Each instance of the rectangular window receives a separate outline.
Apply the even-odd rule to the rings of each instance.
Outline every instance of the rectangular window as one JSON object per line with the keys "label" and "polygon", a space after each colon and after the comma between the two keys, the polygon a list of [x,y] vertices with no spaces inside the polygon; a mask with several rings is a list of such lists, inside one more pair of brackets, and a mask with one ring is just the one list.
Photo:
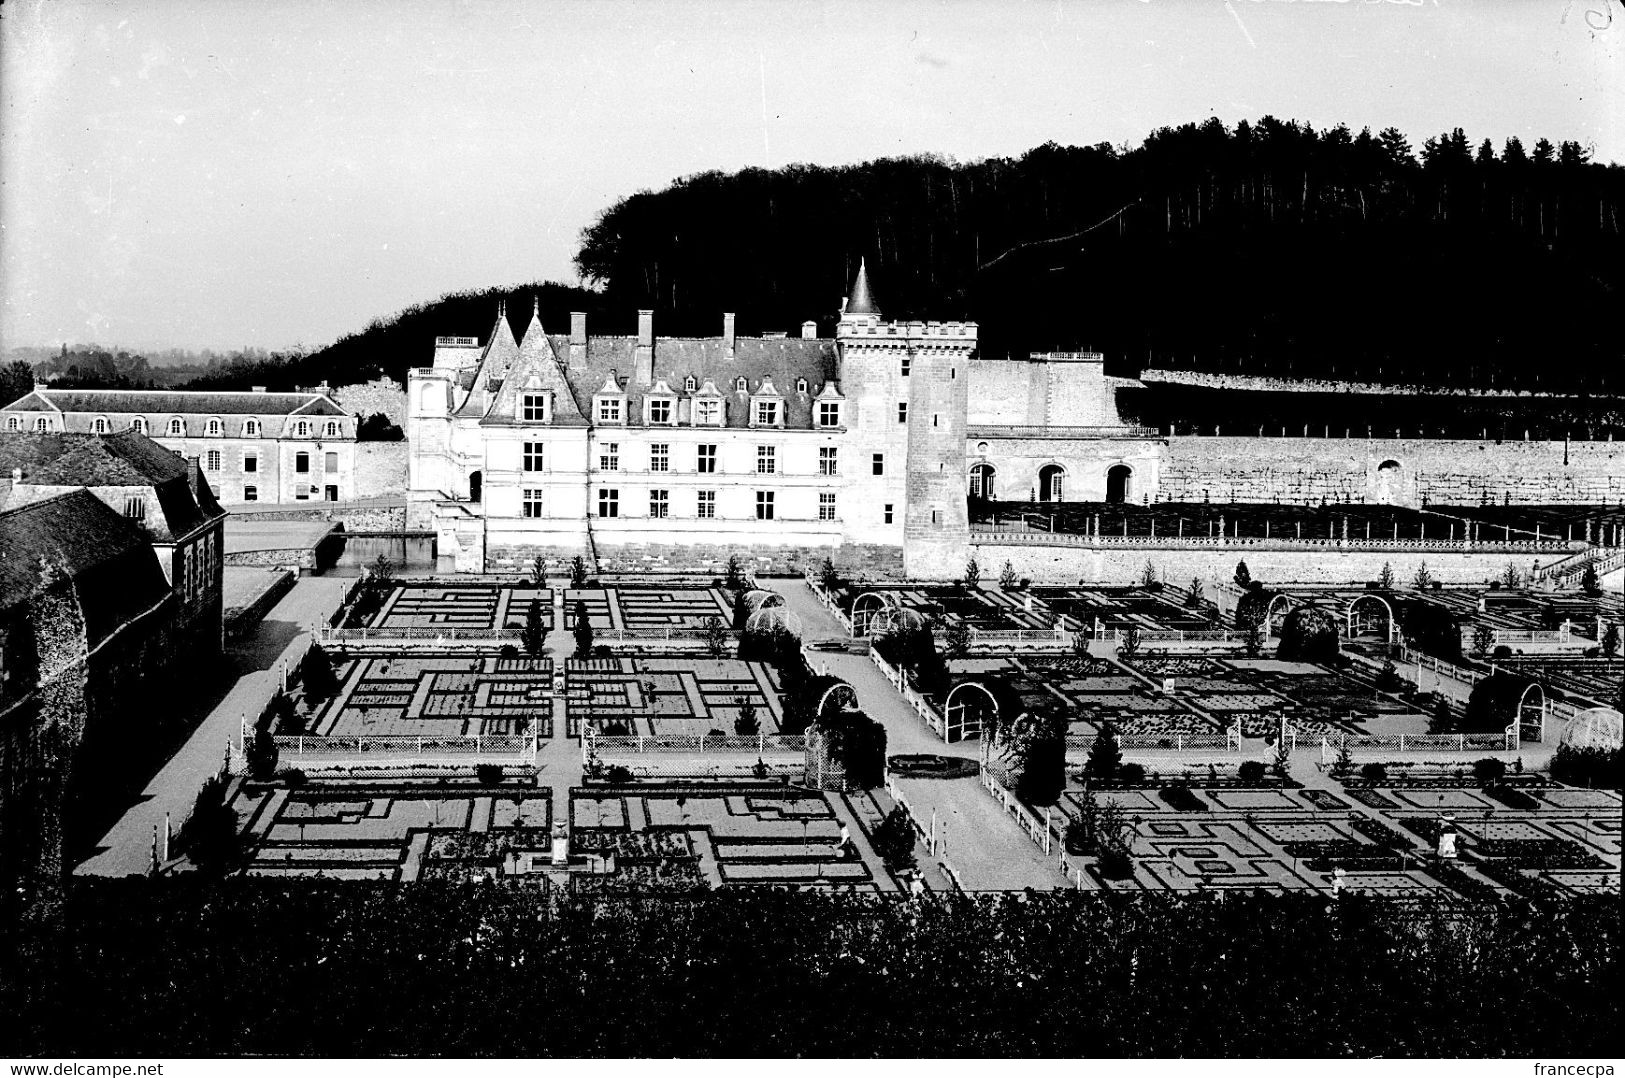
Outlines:
{"label": "rectangular window", "polygon": [[522,515],[527,518],[539,518],[543,516],[543,491],[538,488],[523,488],[522,493]]}
{"label": "rectangular window", "polygon": [[911,370],[911,357],[906,354],[901,357],[901,376],[906,377],[910,376]]}
{"label": "rectangular window", "polygon": [[654,472],[669,472],[669,443],[656,443],[650,445],[650,456],[649,471]]}
{"label": "rectangular window", "polygon": [[697,491],[697,500],[696,517],[709,519],[716,517],[716,492],[708,490]]}
{"label": "rectangular window", "polygon": [[670,425],[673,421],[673,402],[665,399],[657,399],[648,401],[649,417],[647,421],[651,424]]}
{"label": "rectangular window", "polygon": [[819,492],[819,521],[832,521],[836,519],[835,503],[836,495],[832,492]]}
{"label": "rectangular window", "polygon": [[756,519],[761,520],[774,520],[774,491],[756,491]]}
{"label": "rectangular window", "polygon": [[127,497],[125,504],[124,515],[130,519],[139,521],[144,520],[146,513],[144,497]]}
{"label": "rectangular window", "polygon": [[257,487],[254,485],[245,485],[244,490],[244,502],[253,502],[257,501]]}
{"label": "rectangular window", "polygon": [[931,512],[931,522],[934,527],[940,527],[942,523],[942,510],[933,508]]}
{"label": "rectangular window", "polygon": [[907,418],[908,406],[906,402],[900,402],[897,407],[898,423],[907,423]]}
{"label": "rectangular window", "polygon": [[661,490],[650,490],[649,514],[651,518],[661,519],[668,517],[669,503],[669,491],[661,489]]}
{"label": "rectangular window", "polygon": [[701,426],[721,426],[723,413],[723,404],[720,400],[712,399],[694,401],[694,424]]}
{"label": "rectangular window", "polygon": [[310,472],[310,455],[305,452],[300,452],[295,454],[295,471],[302,474]]}
{"label": "rectangular window", "polygon": [[825,476],[834,476],[838,474],[837,447],[819,447],[819,474]]}
{"label": "rectangular window", "polygon": [[755,406],[756,414],[756,426],[773,426],[777,424],[778,410],[778,401],[757,401]]}
{"label": "rectangular window", "polygon": [[622,401],[618,398],[603,398],[599,400],[598,416],[599,422],[610,422],[617,423],[621,422],[621,415]]}
{"label": "rectangular window", "polygon": [[619,462],[618,443],[606,443],[601,446],[600,459],[600,470],[611,471],[619,469]]}
{"label": "rectangular window", "polygon": [[338,454],[335,452],[326,452],[324,464],[326,474],[332,475],[338,473]]}
{"label": "rectangular window", "polygon": [[598,517],[603,518],[611,518],[618,517],[619,494],[617,489],[607,488],[600,488],[598,492]]}
{"label": "rectangular window", "polygon": [[872,457],[872,474],[876,476],[883,476],[885,473],[885,461],[883,453],[874,453]]}
{"label": "rectangular window", "polygon": [[219,450],[209,450],[206,455],[206,467],[208,471],[213,472],[221,471],[222,455]]}
{"label": "rectangular window", "polygon": [[819,403],[818,423],[820,427],[836,427],[840,425],[840,403],[827,401]]}
{"label": "rectangular window", "polygon": [[697,447],[697,472],[704,474],[716,473],[717,469],[717,446],[713,444],[702,444]]}
{"label": "rectangular window", "polygon": [[244,473],[256,474],[258,470],[258,453],[250,451],[244,454],[243,459],[242,469]]}
{"label": "rectangular window", "polygon": [[893,503],[885,503],[883,507],[883,524],[893,524]]}
{"label": "rectangular window", "polygon": [[522,466],[524,472],[540,472],[544,470],[544,443],[534,442],[524,442],[522,452]]}
{"label": "rectangular window", "polygon": [[757,446],[757,474],[771,474],[776,472],[776,448],[772,446]]}
{"label": "rectangular window", "polygon": [[521,400],[521,420],[527,422],[545,422],[547,418],[547,395],[542,393],[523,393]]}

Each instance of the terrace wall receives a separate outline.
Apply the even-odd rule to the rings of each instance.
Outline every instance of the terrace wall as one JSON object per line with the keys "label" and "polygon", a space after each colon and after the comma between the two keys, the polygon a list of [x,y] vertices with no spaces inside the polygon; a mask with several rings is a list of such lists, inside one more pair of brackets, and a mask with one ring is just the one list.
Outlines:
{"label": "terrace wall", "polygon": [[[1002,566],[1008,559],[1017,574],[1041,583],[1124,582],[1139,579],[1148,560],[1157,569],[1160,578],[1180,585],[1192,579],[1227,580],[1233,575],[1238,558],[1245,558],[1254,578],[1271,583],[1362,583],[1376,578],[1386,562],[1399,580],[1409,580],[1423,561],[1434,578],[1447,583],[1480,583],[1500,577],[1509,563],[1527,573],[1532,559],[1529,554],[1484,552],[1458,553],[1434,551],[1342,551],[1332,548],[1302,551],[1269,551],[1254,547],[1182,549],[1137,547],[1095,548],[1044,545],[1039,543],[983,543],[972,533],[973,552],[982,566]],[[1543,564],[1554,559],[1549,556],[1537,559]]]}
{"label": "terrace wall", "polygon": [[[1317,502],[1324,499],[1414,505],[1428,503],[1474,505],[1489,499],[1501,504],[1509,494],[1514,504],[1618,504],[1625,500],[1625,443],[1601,442],[1284,438],[1175,436],[1169,439],[1160,475],[1160,497],[1175,501]],[[1398,462],[1399,469],[1382,470],[1385,461]]]}
{"label": "terrace wall", "polygon": [[[662,573],[695,572],[721,574],[731,554],[739,557],[746,567],[760,575],[801,575],[817,571],[827,556],[844,575],[861,578],[901,578],[902,554],[900,547],[871,544],[848,544],[837,547],[759,544],[746,547],[707,544],[689,545],[662,543],[612,545],[600,542],[597,548],[599,573]],[[490,545],[485,551],[486,572],[504,574],[528,571],[534,559],[540,555],[554,570],[567,566],[572,558],[585,552],[581,546],[545,546],[521,544]]]}

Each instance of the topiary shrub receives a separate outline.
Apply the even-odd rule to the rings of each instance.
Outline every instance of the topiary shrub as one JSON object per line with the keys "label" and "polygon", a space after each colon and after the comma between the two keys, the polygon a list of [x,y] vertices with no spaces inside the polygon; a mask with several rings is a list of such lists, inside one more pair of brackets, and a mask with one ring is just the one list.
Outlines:
{"label": "topiary shrub", "polygon": [[1502,760],[1491,757],[1478,759],[1473,765],[1473,772],[1475,779],[1482,783],[1491,784],[1497,782],[1505,776],[1507,770],[1506,765]]}
{"label": "topiary shrub", "polygon": [[1372,785],[1382,785],[1388,777],[1386,767],[1382,762],[1372,761],[1360,766],[1359,773],[1366,782]]}
{"label": "topiary shrub", "polygon": [[611,784],[629,784],[636,781],[636,777],[630,769],[622,765],[613,765],[606,768],[603,774],[604,780]]}
{"label": "topiary shrub", "polygon": [[1267,772],[1266,764],[1257,760],[1245,760],[1238,766],[1238,777],[1243,783],[1254,784],[1261,783]]}
{"label": "topiary shrub", "polygon": [[482,763],[477,765],[475,770],[478,783],[483,786],[493,786],[498,785],[503,781],[504,771],[502,765],[490,763]]}
{"label": "topiary shrub", "polygon": [[1085,767],[1085,771],[1091,778],[1102,781],[1111,780],[1117,773],[1121,764],[1122,754],[1115,724],[1109,721],[1103,724],[1098,735],[1090,748]]}
{"label": "topiary shrub", "polygon": [[1133,762],[1121,764],[1117,771],[1118,782],[1123,785],[1137,785],[1144,782],[1146,778],[1146,770],[1143,765]]}
{"label": "topiary shrub", "polygon": [[261,729],[256,732],[245,747],[245,753],[248,776],[261,781],[269,779],[274,775],[279,757],[279,751],[271,734],[267,730]]}
{"label": "topiary shrub", "polygon": [[1333,663],[1338,659],[1340,651],[1338,620],[1330,611],[1308,605],[1296,607],[1289,612],[1283,626],[1277,657],[1285,661],[1317,663]]}
{"label": "topiary shrub", "polygon": [[905,810],[895,806],[876,827],[871,837],[872,845],[887,867],[894,872],[913,868],[916,864],[915,843],[913,826]]}

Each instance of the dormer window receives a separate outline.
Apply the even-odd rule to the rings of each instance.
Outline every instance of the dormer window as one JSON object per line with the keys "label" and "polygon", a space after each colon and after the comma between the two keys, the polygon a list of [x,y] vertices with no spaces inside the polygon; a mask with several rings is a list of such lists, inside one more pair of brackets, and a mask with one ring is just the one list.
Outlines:
{"label": "dormer window", "polygon": [[544,423],[549,421],[549,394],[542,392],[526,392],[521,394],[520,403],[520,417],[522,422],[537,422]]}
{"label": "dormer window", "polygon": [[748,383],[746,378],[742,376],[735,379],[735,390],[738,392],[746,392],[748,389]]}
{"label": "dormer window", "polygon": [[182,419],[178,418],[173,418],[169,421],[167,429],[170,436],[178,437],[184,435],[184,423]]}
{"label": "dormer window", "polygon": [[692,375],[685,378],[684,385],[684,391],[690,393],[697,391],[698,385],[696,378]]}
{"label": "dormer window", "polygon": [[49,422],[47,418],[43,417],[39,417],[36,421],[35,428],[37,432],[46,432],[49,428]]}
{"label": "dormer window", "polygon": [[796,391],[799,393],[804,394],[808,392],[808,381],[804,378],[798,378],[796,384]]}
{"label": "dormer window", "polygon": [[779,426],[780,408],[780,402],[773,400],[756,400],[754,404],[754,426]]}
{"label": "dormer window", "polygon": [[244,437],[258,437],[260,434],[260,425],[258,420],[250,418],[244,421],[242,432]]}
{"label": "dormer window", "polygon": [[785,408],[783,399],[770,378],[764,378],[751,401],[750,419],[752,427],[782,427],[784,423]]}
{"label": "dormer window", "polygon": [[622,400],[618,398],[604,397],[598,400],[598,421],[602,423],[619,423],[623,421]]}
{"label": "dormer window", "polygon": [[841,401],[819,401],[817,416],[818,426],[822,428],[831,428],[841,426]]}
{"label": "dormer window", "polygon": [[644,422],[649,425],[671,426],[676,422],[676,395],[664,379],[658,379],[646,394],[644,405]]}
{"label": "dormer window", "polygon": [[7,419],[7,431],[16,432],[20,430],[21,422],[20,417],[10,415]]}
{"label": "dormer window", "polygon": [[108,420],[104,417],[97,417],[92,424],[92,433],[99,435],[104,435],[108,433]]}
{"label": "dormer window", "polygon": [[647,402],[648,412],[647,422],[652,425],[669,425],[673,423],[675,414],[674,403],[671,399],[652,399]]}
{"label": "dormer window", "polygon": [[338,421],[327,421],[325,429],[325,437],[330,438],[339,438],[340,428]]}
{"label": "dormer window", "polygon": [[693,423],[697,426],[721,426],[723,422],[724,410],[724,402],[718,399],[699,399],[694,402]]}
{"label": "dormer window", "polygon": [[207,421],[206,432],[207,436],[214,437],[220,437],[223,429],[220,419],[216,417],[212,417]]}
{"label": "dormer window", "polygon": [[310,425],[308,421],[300,420],[295,424],[294,437],[308,437],[310,434]]}
{"label": "dormer window", "polygon": [[146,434],[147,429],[147,423],[144,417],[138,417],[131,418],[129,429],[138,433]]}

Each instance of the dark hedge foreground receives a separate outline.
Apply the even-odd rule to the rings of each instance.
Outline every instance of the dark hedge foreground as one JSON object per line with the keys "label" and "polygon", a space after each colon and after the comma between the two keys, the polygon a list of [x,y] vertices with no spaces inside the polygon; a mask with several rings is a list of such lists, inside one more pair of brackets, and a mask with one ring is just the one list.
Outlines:
{"label": "dark hedge foreground", "polygon": [[431,1054],[698,1056],[712,1055],[1609,1056],[1620,1054],[1619,899],[1593,899],[1554,909],[1396,905],[1349,896],[1336,904],[1323,896],[1113,897],[1061,894],[902,902],[861,897],[725,892],[682,901],[549,904],[526,892],[492,887],[128,881],[76,886],[57,927],[6,929],[0,988],[0,1052],[8,1055]]}

